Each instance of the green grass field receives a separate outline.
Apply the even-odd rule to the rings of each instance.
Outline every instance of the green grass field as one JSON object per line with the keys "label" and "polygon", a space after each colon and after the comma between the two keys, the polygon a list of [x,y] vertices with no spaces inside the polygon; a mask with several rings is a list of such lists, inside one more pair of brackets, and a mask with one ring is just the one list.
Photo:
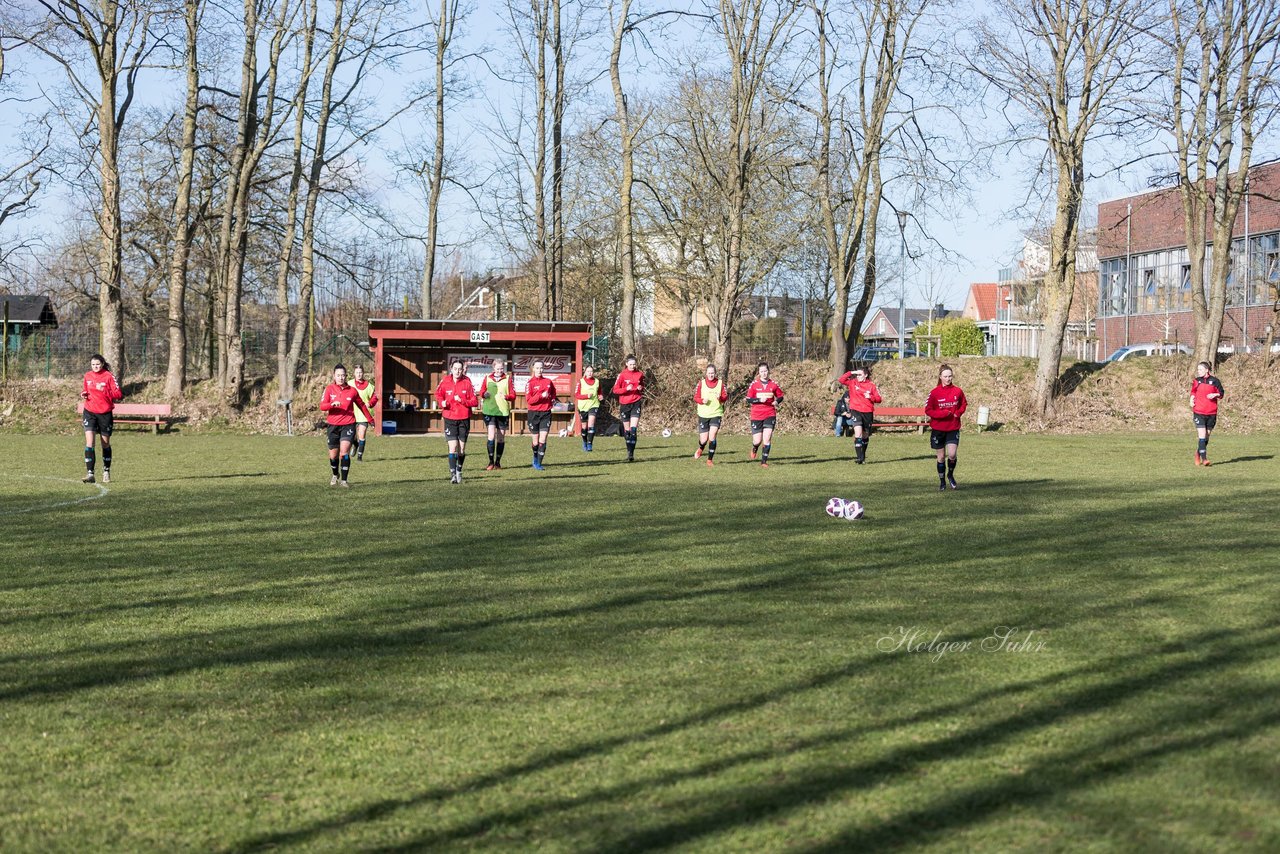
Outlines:
{"label": "green grass field", "polygon": [[[1048,437],[964,434],[957,492],[938,493],[928,445],[917,435],[877,436],[865,467],[851,465],[852,440],[779,436],[769,470],[746,462],[747,439],[726,438],[713,471],[689,459],[693,439],[641,436],[639,464],[623,465],[621,439],[601,439],[590,456],[573,439],[551,440],[546,473],[530,472],[525,440],[510,442],[504,472],[485,474],[483,442],[473,440],[466,484],[449,485],[442,438],[374,439],[347,492],[331,489],[322,439],[118,433],[112,486],[81,486],[78,437],[4,436],[6,475],[0,481],[0,851],[494,850],[1009,850],[1188,851],[1280,849],[1280,466],[1273,437],[1214,437],[1210,470],[1192,466],[1192,431],[1177,436]],[[832,494],[863,501],[867,519],[834,522],[822,510]]]}

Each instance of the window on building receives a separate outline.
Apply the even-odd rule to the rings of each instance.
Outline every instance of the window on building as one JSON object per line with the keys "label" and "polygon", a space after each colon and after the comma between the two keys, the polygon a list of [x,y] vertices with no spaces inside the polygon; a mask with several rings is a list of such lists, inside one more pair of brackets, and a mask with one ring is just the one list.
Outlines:
{"label": "window on building", "polygon": [[1269,282],[1275,282],[1280,281],[1280,251],[1273,251],[1266,254],[1264,262],[1264,268],[1266,277]]}
{"label": "window on building", "polygon": [[878,322],[877,333],[882,335],[886,333],[886,320],[882,315]]}
{"label": "window on building", "polygon": [[1141,304],[1140,311],[1149,312],[1157,310],[1159,306],[1156,272],[1154,269],[1144,269],[1141,274]]}

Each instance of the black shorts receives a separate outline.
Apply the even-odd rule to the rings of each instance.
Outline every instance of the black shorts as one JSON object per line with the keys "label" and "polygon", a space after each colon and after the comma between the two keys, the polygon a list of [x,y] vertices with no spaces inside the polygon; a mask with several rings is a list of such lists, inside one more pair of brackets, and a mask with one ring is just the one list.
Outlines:
{"label": "black shorts", "polygon": [[760,433],[765,429],[775,429],[776,425],[776,416],[764,419],[750,420],[752,434],[756,434]]}
{"label": "black shorts", "polygon": [[1207,414],[1193,413],[1193,420],[1196,427],[1205,429],[1209,431],[1215,430],[1217,414]]}
{"label": "black shorts", "polygon": [[950,431],[931,429],[930,438],[930,447],[934,450],[939,450],[944,448],[948,445],[958,445],[960,440],[960,429]]}
{"label": "black shorts", "polygon": [[708,433],[711,427],[719,428],[721,426],[722,418],[721,416],[706,418],[698,418],[698,433]]}
{"label": "black shorts", "polygon": [[113,416],[112,412],[102,413],[95,413],[85,409],[82,414],[82,422],[85,432],[92,432],[104,436],[111,436],[113,429]]}
{"label": "black shorts", "polygon": [[588,422],[588,418],[597,416],[598,412],[598,408],[593,408],[586,410],[579,410],[579,413],[581,424],[585,426]]}
{"label": "black shorts", "polygon": [[851,411],[846,414],[847,423],[851,426],[859,426],[863,429],[864,434],[870,430],[873,422],[873,413],[856,411]]}
{"label": "black shorts", "polygon": [[509,423],[510,417],[502,415],[493,415],[485,414],[483,417],[484,424],[488,427],[492,426],[505,431],[509,428]]}
{"label": "black shorts", "polygon": [[446,439],[451,440],[466,441],[469,435],[470,423],[470,419],[454,419],[444,418],[444,434]]}
{"label": "black shorts", "polygon": [[527,425],[529,433],[534,434],[538,434],[549,431],[551,423],[551,411],[529,411],[527,414]]}
{"label": "black shorts", "polygon": [[355,423],[346,425],[329,425],[327,433],[328,448],[332,450],[340,448],[340,444],[344,441],[350,443],[354,441],[355,435]]}
{"label": "black shorts", "polygon": [[623,422],[630,422],[630,420],[640,418],[642,410],[643,401],[638,401],[633,403],[620,405],[619,410],[619,420]]}

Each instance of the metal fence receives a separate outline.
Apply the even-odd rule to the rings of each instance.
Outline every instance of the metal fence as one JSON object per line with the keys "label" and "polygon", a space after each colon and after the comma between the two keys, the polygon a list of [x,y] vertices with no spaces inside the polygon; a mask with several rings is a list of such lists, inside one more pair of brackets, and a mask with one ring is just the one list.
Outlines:
{"label": "metal fence", "polygon": [[[57,329],[42,329],[23,336],[11,335],[1,355],[6,379],[27,379],[77,376],[87,370],[92,355],[101,351],[96,324],[67,324]],[[163,326],[144,326],[130,323],[126,325],[122,365],[113,365],[114,373],[131,381],[160,380],[166,375],[169,357],[169,341]],[[317,371],[338,361],[356,362],[368,359],[370,354],[361,344],[367,337],[367,331],[325,331],[316,335],[314,349],[309,356]],[[273,376],[277,369],[276,330],[265,325],[247,326],[241,336],[245,351],[247,376]],[[215,343],[211,353],[207,337],[197,335],[188,337],[186,365],[188,377],[195,379],[212,376],[218,357]],[[304,357],[303,371],[308,371]]]}

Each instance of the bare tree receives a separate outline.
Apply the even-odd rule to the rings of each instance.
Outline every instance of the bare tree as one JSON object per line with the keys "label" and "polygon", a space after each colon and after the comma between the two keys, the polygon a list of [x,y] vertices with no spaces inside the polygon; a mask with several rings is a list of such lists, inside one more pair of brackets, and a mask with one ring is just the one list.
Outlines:
{"label": "bare tree", "polygon": [[446,177],[445,168],[446,140],[446,104],[450,89],[447,73],[454,60],[451,51],[459,23],[465,13],[459,0],[441,0],[438,14],[428,25],[435,32],[434,143],[433,154],[423,171],[427,174],[427,230],[425,240],[425,260],[422,279],[422,294],[421,301],[423,317],[431,317],[433,312],[431,287],[435,275],[438,231],[439,207]]}
{"label": "bare tree", "polygon": [[[223,296],[221,324],[219,331],[218,383],[228,403],[236,407],[242,402],[245,374],[242,304],[246,255],[248,251],[254,182],[261,160],[302,98],[302,86],[282,111],[277,96],[284,50],[297,34],[295,23],[302,4],[293,0],[243,0],[244,41],[241,56],[241,77],[237,114],[237,128],[228,176],[218,243],[219,275]],[[259,74],[260,38],[266,35],[265,70]]]}
{"label": "bare tree", "polygon": [[[1278,108],[1277,89],[1280,79],[1280,2],[1271,0],[1170,0],[1167,27],[1157,31],[1172,63],[1169,102],[1155,113],[1158,127],[1173,136],[1191,280],[1192,307],[1196,325],[1195,359],[1215,362],[1228,298],[1227,283],[1232,274],[1232,239],[1240,207],[1248,188],[1247,178],[1256,139],[1272,124]],[[1234,271],[1236,278],[1247,286],[1248,269]],[[1214,249],[1205,282],[1207,246],[1210,242]]]}
{"label": "bare tree", "polygon": [[[778,64],[800,6],[793,0],[719,0],[714,20],[728,60],[726,96],[717,108],[727,125],[723,148],[708,132],[714,125],[711,115],[694,116],[692,139],[708,172],[712,174],[725,227],[721,235],[719,282],[709,301],[711,324],[716,331],[714,361],[721,374],[727,376],[732,349],[732,333],[743,298],[748,294],[751,280],[744,267],[745,244],[753,190],[758,189],[757,174],[764,169],[768,148],[776,142],[782,102],[769,94],[770,85],[777,83]],[[774,88],[785,93],[793,87],[783,82]]]}
{"label": "bare tree", "polygon": [[72,94],[85,110],[89,120],[86,142],[95,133],[100,203],[97,218],[100,240],[97,268],[101,351],[123,373],[124,313],[122,303],[122,268],[123,236],[120,197],[119,139],[135,95],[137,79],[154,47],[151,30],[153,4],[142,0],[36,0],[35,9],[43,11],[31,16],[22,35],[22,44],[43,54],[64,70]]}
{"label": "bare tree", "polygon": [[21,239],[10,241],[5,240],[3,230],[7,222],[11,224],[33,209],[37,198],[49,178],[53,177],[55,170],[44,160],[51,147],[52,127],[43,119],[37,122],[38,128],[23,147],[18,162],[0,168],[0,270],[4,269],[15,254],[30,247],[30,241]]}
{"label": "bare tree", "polygon": [[[876,264],[873,258],[860,259],[864,246],[874,254],[876,224],[883,195],[881,167],[886,147],[914,119],[911,112],[890,113],[905,67],[916,47],[913,38],[931,4],[931,0],[867,0],[852,4],[853,30],[851,37],[858,49],[853,61],[855,76],[850,95],[835,87],[836,75],[847,65],[840,55],[841,40],[831,38],[837,23],[827,0],[810,0],[815,26],[817,106],[810,108],[818,121],[819,139],[815,166],[820,225],[834,282],[834,304],[830,319],[831,347],[828,358],[828,376],[831,381],[847,370],[849,355],[876,293]],[[847,321],[854,276],[861,265],[864,282],[851,321]]]}
{"label": "bare tree", "polygon": [[184,0],[183,9],[184,33],[184,63],[186,88],[179,153],[178,183],[173,212],[173,247],[169,261],[168,290],[168,326],[169,350],[165,384],[165,396],[178,399],[183,393],[186,379],[187,341],[186,334],[186,293],[191,242],[195,233],[191,221],[192,187],[196,154],[196,137],[199,102],[200,68],[198,51],[204,0]]}
{"label": "bare tree", "polygon": [[1084,196],[1087,142],[1113,120],[1120,105],[1120,88],[1132,82],[1138,30],[1146,11],[1146,0],[997,0],[993,18],[977,26],[976,70],[1035,128],[1036,135],[1048,145],[1043,154],[1055,177],[1054,217],[1049,240],[1049,263],[1043,280],[1044,326],[1031,405],[1034,413],[1042,417],[1051,414],[1058,389],[1058,380],[1064,340],[1075,286],[1076,261]]}

